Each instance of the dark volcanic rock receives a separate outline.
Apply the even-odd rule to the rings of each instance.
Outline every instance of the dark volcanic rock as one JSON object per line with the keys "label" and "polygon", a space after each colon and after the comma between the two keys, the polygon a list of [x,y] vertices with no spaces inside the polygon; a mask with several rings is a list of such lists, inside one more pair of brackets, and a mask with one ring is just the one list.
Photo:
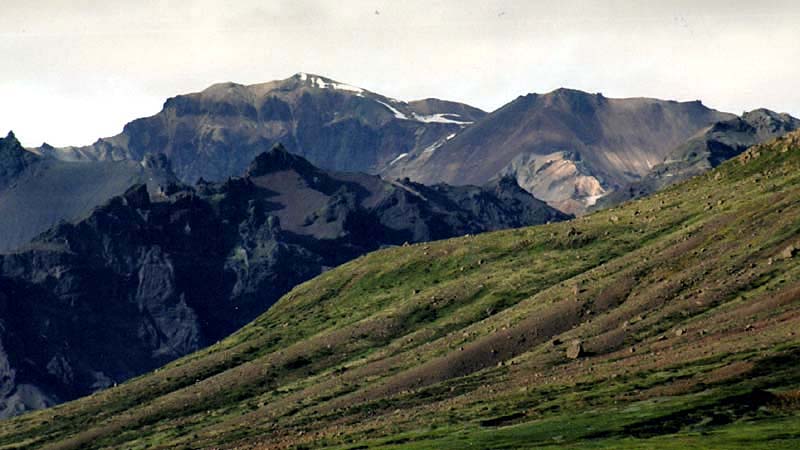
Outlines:
{"label": "dark volcanic rock", "polygon": [[16,138],[13,132],[9,132],[6,138],[0,138],[0,189],[4,188],[16,177],[23,171],[38,160],[38,156],[24,149]]}
{"label": "dark volcanic rock", "polygon": [[134,183],[146,183],[151,192],[156,192],[160,187],[177,181],[166,156],[146,154],[141,163],[134,161],[107,161],[67,162],[41,156],[23,149],[11,132],[8,137],[0,140],[0,252],[13,250],[63,220],[76,220],[87,216],[92,209],[104,203],[114,196],[121,194]]}
{"label": "dark volcanic rock", "polygon": [[325,172],[279,146],[253,160],[246,176],[221,183],[202,183],[193,188],[174,183],[153,193],[140,183],[96,209],[82,221],[59,224],[13,254],[0,255],[0,415],[10,415],[75,398],[135,376],[223,338],[260,314],[294,286],[329,268],[385,245],[397,245],[567,218],[523,191],[511,178],[485,188],[438,185],[430,187],[408,182],[391,183],[367,174]]}

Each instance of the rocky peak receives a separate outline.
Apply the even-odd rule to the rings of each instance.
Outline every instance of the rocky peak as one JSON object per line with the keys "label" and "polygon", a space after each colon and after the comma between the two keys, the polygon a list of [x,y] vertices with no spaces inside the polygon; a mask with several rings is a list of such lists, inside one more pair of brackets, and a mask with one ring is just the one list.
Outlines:
{"label": "rocky peak", "polygon": [[246,177],[256,177],[266,175],[277,171],[292,170],[302,173],[315,169],[312,165],[302,157],[291,154],[281,143],[277,143],[269,151],[263,152],[256,157],[250,165],[246,172]]}
{"label": "rocky peak", "polygon": [[14,177],[27,167],[39,159],[38,156],[24,149],[11,130],[5,138],[0,138],[0,187],[4,186]]}
{"label": "rocky peak", "polygon": [[784,113],[779,113],[766,109],[761,108],[744,113],[741,118],[746,122],[754,127],[761,133],[785,133],[797,129],[800,125],[800,120]]}
{"label": "rocky peak", "polygon": [[137,184],[128,189],[122,196],[126,205],[136,208],[147,208],[150,204],[150,196],[146,184]]}
{"label": "rocky peak", "polygon": [[9,131],[5,138],[0,138],[0,152],[5,153],[3,154],[16,152],[18,150],[24,150],[19,142],[16,137],[13,131]]}
{"label": "rocky peak", "polygon": [[173,177],[175,177],[174,173],[173,173],[171,161],[169,159],[165,154],[161,153],[147,153],[144,157],[141,164],[145,169],[149,169],[160,170],[165,172]]}

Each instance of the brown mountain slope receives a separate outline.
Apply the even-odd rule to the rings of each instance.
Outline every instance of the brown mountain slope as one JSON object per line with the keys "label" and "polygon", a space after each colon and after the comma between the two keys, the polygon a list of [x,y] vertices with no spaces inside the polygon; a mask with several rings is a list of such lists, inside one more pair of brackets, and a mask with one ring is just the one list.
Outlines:
{"label": "brown mountain slope", "polygon": [[661,163],[668,152],[711,123],[735,116],[708,109],[699,102],[683,103],[644,98],[614,99],[569,89],[559,89],[547,94],[530,94],[519,98],[481,119],[473,125],[430,146],[422,148],[383,170],[386,177],[408,177],[423,183],[442,182],[472,184],[481,184],[501,174],[514,174],[523,187],[554,206],[570,212],[581,212],[606,192],[643,176],[655,165]]}
{"label": "brown mountain slope", "polygon": [[653,167],[651,171],[639,180],[622,187],[609,195],[603,197],[594,207],[602,208],[618,204],[631,199],[649,195],[658,190],[703,173],[740,154],[751,146],[772,140],[800,128],[800,120],[788,115],[764,109],[746,112],[740,117],[713,124],[670,152],[663,162]]}

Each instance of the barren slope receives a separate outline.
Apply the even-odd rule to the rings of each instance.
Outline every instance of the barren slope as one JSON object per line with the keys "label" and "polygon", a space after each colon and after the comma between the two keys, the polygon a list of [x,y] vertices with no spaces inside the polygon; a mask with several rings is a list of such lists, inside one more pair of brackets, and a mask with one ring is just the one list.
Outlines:
{"label": "barren slope", "polygon": [[644,176],[653,166],[662,162],[667,153],[703,128],[713,123],[734,116],[707,108],[699,102],[679,102],[645,98],[615,99],[570,89],[559,89],[549,93],[522,96],[484,117],[462,131],[449,135],[426,148],[420,148],[383,170],[386,177],[407,177],[423,183],[439,182],[473,184],[481,184],[500,174],[513,174],[525,189],[554,206],[569,212],[581,212],[606,192]]}

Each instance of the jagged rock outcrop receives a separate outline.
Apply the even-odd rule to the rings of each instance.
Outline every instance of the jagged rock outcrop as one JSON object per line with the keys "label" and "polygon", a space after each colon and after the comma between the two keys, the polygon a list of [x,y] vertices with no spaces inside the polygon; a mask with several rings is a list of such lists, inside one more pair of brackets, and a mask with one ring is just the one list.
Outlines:
{"label": "jagged rock outcrop", "polygon": [[0,256],[0,414],[8,415],[72,399],[153,369],[173,359],[213,343],[259,315],[289,289],[331,267],[383,246],[438,239],[490,230],[566,219],[564,215],[529,195],[511,179],[503,179],[488,187],[425,186],[406,181],[391,183],[367,174],[326,172],[280,146],[255,158],[244,177],[190,187],[173,183],[154,192],[140,183],[98,208],[82,221],[61,223],[13,253]]}
{"label": "jagged rock outcrop", "polygon": [[24,149],[13,134],[9,133],[8,137],[0,140],[0,252],[13,250],[61,221],[77,220],[89,214],[91,210],[123,192],[134,183],[145,183],[153,193],[163,185],[169,185],[177,180],[165,155],[146,154],[142,162],[128,161],[91,161],[78,163],[60,161],[39,155]]}
{"label": "jagged rock outcrop", "polygon": [[5,138],[0,138],[0,189],[7,187],[18,175],[28,167],[36,162],[38,158],[36,155],[24,149],[16,138],[11,130]]}

